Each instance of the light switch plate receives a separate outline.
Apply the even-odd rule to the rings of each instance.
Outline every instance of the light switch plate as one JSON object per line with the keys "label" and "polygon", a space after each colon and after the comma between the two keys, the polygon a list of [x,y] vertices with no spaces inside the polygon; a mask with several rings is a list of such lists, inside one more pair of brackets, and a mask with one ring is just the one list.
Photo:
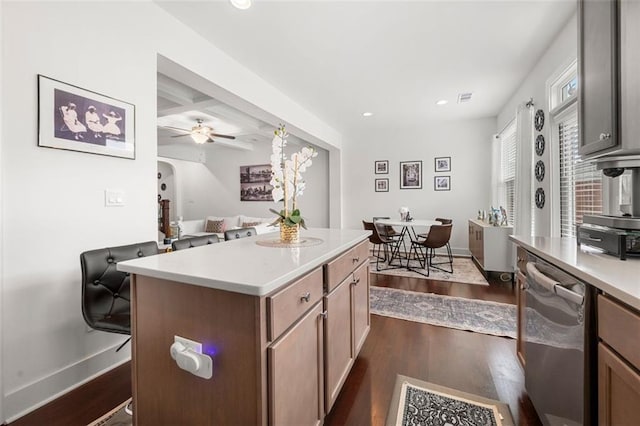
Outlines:
{"label": "light switch plate", "polygon": [[111,207],[124,206],[125,204],[124,196],[124,192],[120,190],[105,189],[105,207]]}

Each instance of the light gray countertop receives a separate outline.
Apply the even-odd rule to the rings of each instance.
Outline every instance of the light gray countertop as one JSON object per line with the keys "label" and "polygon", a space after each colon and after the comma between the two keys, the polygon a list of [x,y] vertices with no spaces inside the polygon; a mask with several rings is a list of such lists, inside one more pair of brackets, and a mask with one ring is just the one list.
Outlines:
{"label": "light gray countertop", "polygon": [[266,234],[245,238],[121,262],[117,263],[117,269],[126,272],[195,285],[257,296],[262,296],[267,294],[323,264],[369,237],[371,231],[330,229],[301,230],[301,239],[310,237],[322,240],[320,244],[306,247],[288,248],[265,247],[256,243],[261,240],[272,240],[278,237],[277,233]]}
{"label": "light gray countertop", "polygon": [[640,310],[640,258],[629,258],[624,261],[615,256],[603,253],[598,250],[583,245],[578,246],[575,238],[526,237],[514,235],[510,239],[530,252],[570,273],[579,279],[594,286],[627,304]]}

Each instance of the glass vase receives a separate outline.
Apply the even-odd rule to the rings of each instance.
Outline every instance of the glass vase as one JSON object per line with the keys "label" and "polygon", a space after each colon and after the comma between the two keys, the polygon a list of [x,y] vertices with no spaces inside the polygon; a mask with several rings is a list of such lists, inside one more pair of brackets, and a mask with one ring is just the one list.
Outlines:
{"label": "glass vase", "polygon": [[280,225],[280,238],[281,242],[286,243],[294,243],[299,241],[299,225],[292,226],[288,226],[282,223]]}

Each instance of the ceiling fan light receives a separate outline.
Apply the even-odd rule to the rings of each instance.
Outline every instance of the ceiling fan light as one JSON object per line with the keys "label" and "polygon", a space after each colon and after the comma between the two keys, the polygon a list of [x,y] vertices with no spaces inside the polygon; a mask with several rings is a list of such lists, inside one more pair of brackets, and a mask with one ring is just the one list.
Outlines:
{"label": "ceiling fan light", "polygon": [[202,144],[206,143],[209,139],[209,137],[207,134],[199,133],[201,132],[196,132],[191,134],[192,139],[198,144]]}
{"label": "ceiling fan light", "polygon": [[243,10],[245,10],[251,7],[252,1],[250,0],[229,0],[232,5],[238,9]]}

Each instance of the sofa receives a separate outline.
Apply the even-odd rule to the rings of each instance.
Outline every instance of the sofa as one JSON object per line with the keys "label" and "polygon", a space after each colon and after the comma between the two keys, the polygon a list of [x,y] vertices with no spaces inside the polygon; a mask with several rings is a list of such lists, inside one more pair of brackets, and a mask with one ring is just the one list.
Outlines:
{"label": "sofa", "polygon": [[182,222],[182,237],[216,234],[220,239],[224,240],[224,232],[228,230],[250,227],[255,227],[257,235],[279,231],[279,226],[269,226],[275,221],[276,217],[254,217],[242,215],[237,215],[233,216],[208,216],[204,219],[188,220]]}

